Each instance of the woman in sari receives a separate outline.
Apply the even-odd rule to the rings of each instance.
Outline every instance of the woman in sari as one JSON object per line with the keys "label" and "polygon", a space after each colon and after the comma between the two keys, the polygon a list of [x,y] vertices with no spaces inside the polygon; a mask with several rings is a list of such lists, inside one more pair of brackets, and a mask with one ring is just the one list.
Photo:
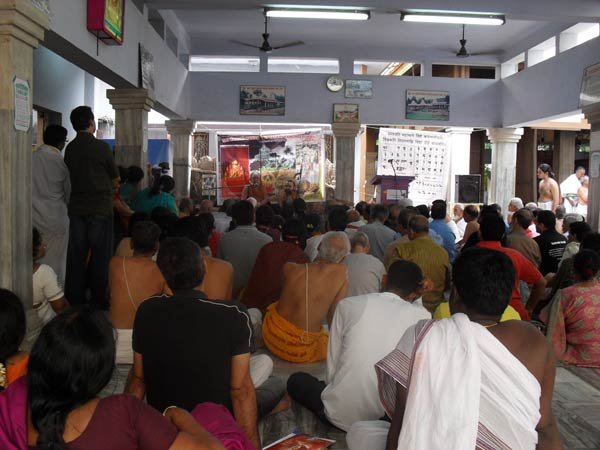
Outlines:
{"label": "woman in sari", "polygon": [[21,301],[15,294],[8,290],[4,289],[0,289],[0,391],[4,390],[10,384],[26,373],[28,360],[28,356],[25,352],[20,352],[19,348],[24,338],[26,330],[26,322],[24,309]]}
{"label": "woman in sari", "polygon": [[582,250],[573,258],[573,265],[575,284],[560,291],[557,298],[552,305],[548,327],[548,336],[552,342],[557,356],[562,362],[579,366],[600,368],[600,336],[597,332],[597,324],[600,320],[600,283],[598,279],[598,274],[600,270],[600,256],[596,252],[589,250]]}

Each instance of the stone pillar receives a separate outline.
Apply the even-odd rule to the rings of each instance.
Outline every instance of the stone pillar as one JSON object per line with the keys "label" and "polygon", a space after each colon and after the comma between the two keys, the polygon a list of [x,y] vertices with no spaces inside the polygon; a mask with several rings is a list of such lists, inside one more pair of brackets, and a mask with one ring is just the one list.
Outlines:
{"label": "stone pillar", "polygon": [[449,141],[450,159],[449,182],[447,193],[447,200],[452,203],[457,202],[456,193],[456,175],[468,175],[470,172],[470,166],[471,134],[474,128],[454,127],[450,127],[445,130],[450,136]]}
{"label": "stone pillar", "polygon": [[537,190],[538,182],[536,173],[537,167],[537,129],[525,128],[523,137],[517,145],[516,182],[516,196],[522,199],[524,203],[537,200]]}
{"label": "stone pillar", "polygon": [[357,136],[361,129],[360,124],[334,123],[332,126],[332,131],[335,139],[336,179],[335,195],[336,199],[350,203],[354,203],[354,183],[355,161],[355,141]]}
{"label": "stone pillar", "polygon": [[554,135],[554,153],[553,157],[554,161],[554,170],[557,176],[557,180],[559,184],[569,176],[574,173],[575,165],[575,142],[577,133],[573,131],[566,131],[556,131]]}
{"label": "stone pillar", "polygon": [[[0,204],[2,208],[0,215],[0,286],[14,291],[22,300],[29,315],[32,310],[32,271],[31,166],[32,144],[31,115],[33,92],[33,51],[44,38],[45,30],[49,28],[49,20],[48,13],[40,9],[30,0],[0,0]],[[16,83],[21,80],[30,87],[17,89]],[[23,102],[18,109],[15,104],[15,94],[17,90],[20,96],[16,101]],[[19,115],[24,119],[20,124],[15,123]]]}
{"label": "stone pillar", "polygon": [[496,203],[500,205],[502,209],[505,220],[506,218],[508,204],[511,198],[515,196],[516,168],[517,144],[520,140],[524,132],[523,128],[492,128],[487,130],[487,134],[492,146],[492,156],[491,183],[488,203]]}
{"label": "stone pillar", "polygon": [[148,113],[154,105],[154,97],[152,92],[146,89],[112,89],[107,91],[107,97],[110,103],[115,110],[115,159],[117,164],[124,167],[128,167],[132,165],[138,166],[146,172],[148,160],[147,152],[148,142]]}
{"label": "stone pillar", "polygon": [[587,220],[594,231],[600,231],[600,102],[596,104],[584,107],[583,112],[587,120],[591,124],[590,139],[590,150],[589,169],[588,173],[590,180],[588,194],[588,211]]}
{"label": "stone pillar", "polygon": [[196,122],[192,120],[167,120],[165,124],[170,137],[171,144],[173,151],[173,174],[175,181],[175,195],[177,199],[189,197],[190,191],[192,136]]}

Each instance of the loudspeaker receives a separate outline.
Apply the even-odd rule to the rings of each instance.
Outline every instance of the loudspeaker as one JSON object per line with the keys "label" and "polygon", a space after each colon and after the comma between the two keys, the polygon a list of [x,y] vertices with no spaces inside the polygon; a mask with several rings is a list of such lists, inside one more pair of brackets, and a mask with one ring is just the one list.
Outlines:
{"label": "loudspeaker", "polygon": [[459,203],[480,203],[480,197],[481,175],[477,174],[478,175],[455,175],[455,201]]}

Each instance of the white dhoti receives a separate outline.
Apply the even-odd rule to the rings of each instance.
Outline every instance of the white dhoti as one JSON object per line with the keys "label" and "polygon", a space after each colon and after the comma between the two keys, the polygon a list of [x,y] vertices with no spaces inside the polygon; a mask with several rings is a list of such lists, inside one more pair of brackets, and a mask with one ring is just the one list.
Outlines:
{"label": "white dhoti", "polygon": [[251,379],[252,379],[254,387],[256,388],[262,385],[271,375],[273,371],[274,365],[273,361],[268,355],[262,354],[251,356],[249,366]]}
{"label": "white dhoti", "polygon": [[[472,322],[463,314],[455,314],[451,318],[438,321],[423,321],[408,329],[394,351],[376,365],[380,397],[388,416],[394,416],[398,384],[408,389],[408,396],[397,450],[427,450],[438,449],[471,450],[475,448],[534,450],[537,443],[536,427],[540,419],[539,404],[541,389],[539,382],[507,348],[482,326]],[[360,422],[353,425],[346,438],[350,449],[384,450],[386,441],[383,437],[386,425],[380,422]]]}
{"label": "white dhoti", "polygon": [[117,337],[116,344],[116,364],[127,364],[132,365],[133,363],[132,335],[133,329],[115,329]]}
{"label": "white dhoti", "polygon": [[61,285],[64,286],[66,270],[66,262],[69,237],[69,231],[68,227],[61,232],[54,232],[46,230],[42,227],[38,227],[38,229],[42,235],[43,242],[46,246],[46,255],[38,262],[49,265],[55,271],[58,280]]}
{"label": "white dhoti", "polygon": [[542,210],[546,210],[551,211],[553,210],[553,203],[552,201],[548,201],[546,202],[537,202],[538,208]]}
{"label": "white dhoti", "polygon": [[580,214],[587,220],[588,205],[584,205],[578,204],[575,211],[578,214]]}

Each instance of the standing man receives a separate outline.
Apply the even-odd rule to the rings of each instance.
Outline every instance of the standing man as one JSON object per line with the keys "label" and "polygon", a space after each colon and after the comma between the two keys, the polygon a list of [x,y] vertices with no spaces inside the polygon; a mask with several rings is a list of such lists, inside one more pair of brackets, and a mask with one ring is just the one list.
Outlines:
{"label": "standing man", "polygon": [[559,204],[560,196],[560,192],[558,184],[554,178],[554,174],[551,169],[550,165],[543,163],[538,166],[537,172],[537,176],[540,181],[539,184],[538,208],[545,210],[554,211]]}
{"label": "standing man", "polygon": [[576,212],[577,200],[577,193],[582,184],[580,180],[585,175],[586,171],[582,166],[578,166],[573,174],[566,178],[560,185],[560,191],[563,201],[563,205],[566,209],[566,213],[572,213]]}
{"label": "standing man", "polygon": [[48,265],[55,271],[59,283],[64,284],[65,279],[67,252],[69,240],[69,220],[67,208],[71,191],[71,186],[68,168],[63,160],[61,152],[67,142],[67,130],[59,125],[50,125],[44,130],[43,139],[44,143],[34,151],[32,158],[32,214],[33,226],[37,228],[43,236],[46,247],[46,255],[39,261]]}
{"label": "standing man", "polygon": [[67,146],[65,153],[65,163],[69,170],[72,191],[68,207],[70,230],[65,293],[72,304],[86,303],[86,279],[90,282],[92,304],[102,309],[108,310],[107,292],[109,263],[113,250],[113,192],[119,188],[120,177],[112,152],[108,144],[95,138],[96,125],[92,109],[87,106],[80,106],[71,111],[70,120],[78,136]]}

